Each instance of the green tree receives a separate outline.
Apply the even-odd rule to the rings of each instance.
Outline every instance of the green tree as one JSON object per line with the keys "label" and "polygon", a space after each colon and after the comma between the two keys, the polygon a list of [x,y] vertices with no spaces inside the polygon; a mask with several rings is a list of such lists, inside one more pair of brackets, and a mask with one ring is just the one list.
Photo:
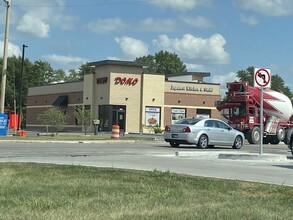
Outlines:
{"label": "green tree", "polygon": [[77,124],[82,126],[85,132],[85,136],[87,134],[87,130],[90,129],[90,128],[92,124],[92,119],[93,119],[91,115],[91,110],[86,108],[83,106],[78,106],[75,110],[74,114],[77,120]]}
{"label": "green tree", "polygon": [[74,69],[71,69],[67,72],[69,72],[69,75],[65,77],[65,81],[68,82],[77,81],[81,79],[80,75],[78,71]]}
{"label": "green tree", "polygon": [[40,123],[48,127],[51,127],[53,131],[57,132],[56,133],[56,134],[65,127],[68,116],[67,115],[63,110],[57,107],[53,107],[46,110],[42,113],[38,115],[38,121],[40,121]]}
{"label": "green tree", "polygon": [[55,81],[54,76],[54,72],[52,68],[48,62],[39,60],[37,61],[35,61],[33,66],[32,69],[32,70],[37,78],[35,82],[38,85],[42,85],[49,84]]}
{"label": "green tree", "polygon": [[85,74],[93,73],[95,70],[95,68],[91,66],[88,65],[88,63],[84,64],[83,64],[79,67],[79,71],[80,79],[84,79],[83,78]]}
{"label": "green tree", "polygon": [[[271,89],[279,92],[283,93],[290,98],[293,97],[293,93],[290,90],[288,86],[286,86],[284,81],[278,74],[274,74],[272,75],[271,76]],[[245,70],[241,70],[237,72],[237,76],[240,80],[241,81],[248,81],[249,83],[249,85],[253,86],[254,84],[254,78],[253,80],[254,74],[254,68],[252,65]]]}
{"label": "green tree", "polygon": [[136,62],[149,65],[144,71],[144,72],[151,73],[162,73],[167,74],[185,72],[187,71],[186,66],[180,59],[177,54],[168,52],[169,51],[160,51],[156,53],[154,54],[156,55],[149,55],[141,57],[136,58]]}
{"label": "green tree", "polygon": [[85,74],[93,73],[95,69],[93,68],[95,67],[90,66],[86,63],[87,64],[82,64],[79,68],[78,70],[74,69],[71,69],[67,72],[69,72],[69,74],[66,78],[65,76],[65,81],[69,82],[74,81],[83,80]]}
{"label": "green tree", "polygon": [[61,69],[56,69],[58,70],[53,70],[53,74],[52,78],[53,82],[64,82],[66,78],[66,76],[65,71]]}
{"label": "green tree", "polygon": [[251,66],[249,67],[245,70],[241,70],[237,72],[237,76],[240,80],[241,81],[248,81],[249,83],[249,85],[253,86],[254,82],[253,75],[254,77],[254,68],[255,67]]}

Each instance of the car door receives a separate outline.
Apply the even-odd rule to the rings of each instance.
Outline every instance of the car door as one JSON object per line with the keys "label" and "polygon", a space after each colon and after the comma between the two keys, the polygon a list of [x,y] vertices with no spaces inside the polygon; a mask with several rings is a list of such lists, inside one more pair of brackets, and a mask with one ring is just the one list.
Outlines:
{"label": "car door", "polygon": [[209,140],[209,144],[217,144],[220,134],[219,130],[215,128],[214,120],[207,120],[205,123],[205,131],[207,135]]}
{"label": "car door", "polygon": [[219,127],[219,131],[221,135],[220,134],[219,140],[221,143],[222,144],[227,144],[232,145],[230,144],[234,143],[234,132],[232,132],[230,126],[220,121],[217,121],[218,127]]}

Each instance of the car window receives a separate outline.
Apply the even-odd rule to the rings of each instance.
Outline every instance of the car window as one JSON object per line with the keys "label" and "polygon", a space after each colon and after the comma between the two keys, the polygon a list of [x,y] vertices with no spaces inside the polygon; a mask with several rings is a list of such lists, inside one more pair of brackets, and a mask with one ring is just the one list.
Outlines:
{"label": "car window", "polygon": [[221,121],[217,121],[219,127],[225,129],[229,129],[229,126],[222,122]]}
{"label": "car window", "polygon": [[213,127],[218,128],[220,127],[219,123],[217,122],[219,121],[213,121]]}
{"label": "car window", "polygon": [[182,119],[176,122],[175,124],[188,124],[193,125],[197,123],[201,120],[203,119],[193,118],[185,118],[183,119]]}
{"label": "car window", "polygon": [[213,121],[209,120],[207,120],[204,125],[206,127],[213,127]]}

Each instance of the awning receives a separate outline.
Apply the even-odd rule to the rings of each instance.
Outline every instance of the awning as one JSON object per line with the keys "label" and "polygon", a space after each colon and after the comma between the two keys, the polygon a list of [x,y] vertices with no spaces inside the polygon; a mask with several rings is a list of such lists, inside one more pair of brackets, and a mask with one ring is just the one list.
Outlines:
{"label": "awning", "polygon": [[52,105],[55,106],[59,107],[62,106],[67,106],[68,104],[68,96],[66,95],[64,96],[60,96],[54,101]]}
{"label": "awning", "polygon": [[242,104],[238,103],[227,103],[220,105],[216,106],[217,110],[220,111],[224,109],[235,108],[240,106]]}

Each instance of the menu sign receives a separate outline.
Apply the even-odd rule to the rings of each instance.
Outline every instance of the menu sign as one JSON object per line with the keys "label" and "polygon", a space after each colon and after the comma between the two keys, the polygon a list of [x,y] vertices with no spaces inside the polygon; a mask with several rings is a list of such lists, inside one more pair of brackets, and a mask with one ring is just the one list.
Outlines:
{"label": "menu sign", "polygon": [[146,118],[145,125],[148,126],[153,126],[155,127],[160,126],[160,108],[158,107],[146,107],[145,112]]}

